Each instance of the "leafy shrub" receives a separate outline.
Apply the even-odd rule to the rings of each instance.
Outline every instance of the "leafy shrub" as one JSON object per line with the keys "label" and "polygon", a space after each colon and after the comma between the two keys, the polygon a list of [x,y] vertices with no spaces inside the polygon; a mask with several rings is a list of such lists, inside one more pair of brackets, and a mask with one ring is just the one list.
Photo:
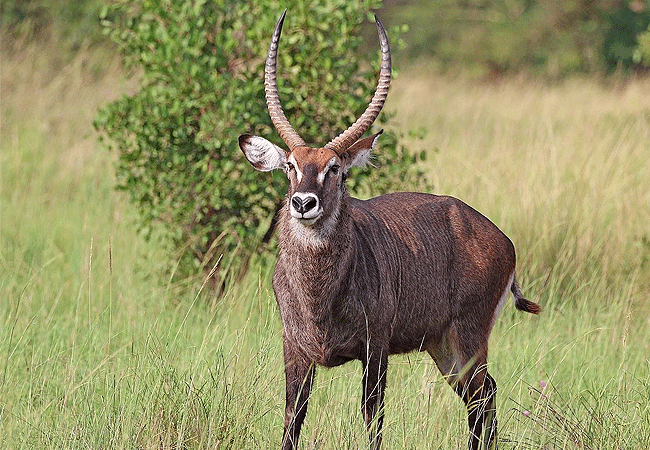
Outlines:
{"label": "leafy shrub", "polygon": [[642,33],[638,34],[638,44],[634,52],[633,57],[635,63],[640,64],[645,67],[650,67],[650,25],[647,30]]}
{"label": "leafy shrub", "polygon": [[604,0],[582,1],[546,0],[478,1],[456,0],[424,0],[419,2],[395,3],[390,12],[399,21],[408,23],[413,32],[405,35],[411,59],[429,55],[443,71],[460,68],[480,76],[527,71],[552,78],[558,78],[577,73],[597,73],[621,66],[627,68],[632,65],[632,53],[638,33],[647,27],[650,11],[647,3],[642,0]]}
{"label": "leafy shrub", "polygon": [[[237,146],[237,138],[242,132],[263,135],[284,147],[273,127],[266,109],[263,83],[264,63],[273,28],[284,6],[288,8],[278,59],[279,94],[287,117],[306,142],[323,145],[350,125],[367,106],[376,85],[379,62],[378,51],[366,56],[361,51],[361,28],[369,9],[380,7],[380,1],[340,0],[270,2],[217,0],[120,0],[104,11],[105,24],[112,39],[119,45],[127,67],[142,78],[139,91],[109,104],[98,113],[95,124],[119,154],[116,168],[117,188],[126,192],[139,210],[142,230],[160,232],[174,254],[182,274],[196,273],[198,267],[209,271],[221,257],[220,283],[231,264],[238,269],[229,272],[236,275],[246,268],[247,255],[265,249],[264,239],[279,201],[286,191],[286,177],[281,173],[262,174],[252,169]],[[423,183],[414,158],[398,141],[398,136],[389,132],[382,137],[378,154],[382,172],[362,171],[351,177],[351,187],[369,195]]]}
{"label": "leafy shrub", "polygon": [[635,61],[635,51],[639,43],[638,38],[640,33],[646,30],[650,21],[650,11],[643,1],[637,0],[622,3],[607,16],[607,30],[604,37],[603,51],[607,70],[610,71],[619,68],[626,70],[633,69],[642,61]]}

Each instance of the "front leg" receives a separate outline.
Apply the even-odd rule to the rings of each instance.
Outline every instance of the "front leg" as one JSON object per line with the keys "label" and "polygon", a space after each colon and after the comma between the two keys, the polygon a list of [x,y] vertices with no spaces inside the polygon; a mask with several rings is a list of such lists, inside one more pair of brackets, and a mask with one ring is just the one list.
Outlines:
{"label": "front leg", "polygon": [[282,450],[293,450],[297,448],[298,440],[302,424],[305,418],[311,389],[315,373],[315,364],[300,357],[293,346],[285,338],[284,343],[284,352],[286,384],[285,426],[282,444]]}
{"label": "front leg", "polygon": [[380,448],[382,436],[382,430],[384,415],[384,394],[386,383],[386,379],[388,364],[388,350],[379,348],[374,350],[368,349],[367,353],[362,361],[363,369],[363,374],[362,411],[370,439],[371,449],[376,450]]}

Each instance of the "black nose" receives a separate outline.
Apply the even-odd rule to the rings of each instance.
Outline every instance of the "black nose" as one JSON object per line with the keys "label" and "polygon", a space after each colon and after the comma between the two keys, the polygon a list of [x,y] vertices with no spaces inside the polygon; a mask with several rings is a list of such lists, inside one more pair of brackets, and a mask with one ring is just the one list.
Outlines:
{"label": "black nose", "polygon": [[317,207],[317,201],[315,197],[309,196],[304,199],[296,195],[294,195],[291,200],[292,206],[297,213],[303,214]]}
{"label": "black nose", "polygon": [[294,209],[295,210],[300,213],[304,213],[302,199],[296,196],[293,196],[291,202]]}

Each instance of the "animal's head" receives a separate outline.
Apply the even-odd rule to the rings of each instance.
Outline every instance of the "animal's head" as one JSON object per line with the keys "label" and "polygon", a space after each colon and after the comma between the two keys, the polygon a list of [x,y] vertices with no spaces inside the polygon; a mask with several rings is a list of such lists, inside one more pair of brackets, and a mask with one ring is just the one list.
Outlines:
{"label": "animal's head", "polygon": [[378,138],[382,131],[363,139],[359,139],[370,127],[378,115],[385,101],[390,83],[391,67],[390,51],[386,32],[380,20],[376,18],[382,54],[381,69],[377,89],[367,109],[357,121],[337,137],[322,147],[309,147],[290,124],[284,114],[278,96],[276,76],[277,52],[278,44],[286,10],[278,21],[273,35],[266,63],[265,76],[265,88],[268,110],[274,125],[289,150],[279,147],[262,137],[244,134],[239,137],[239,145],[244,154],[253,167],[261,171],[284,170],[290,181],[288,196],[290,216],[300,224],[311,227],[337,215],[345,190],[345,180],[350,167],[365,165]]}

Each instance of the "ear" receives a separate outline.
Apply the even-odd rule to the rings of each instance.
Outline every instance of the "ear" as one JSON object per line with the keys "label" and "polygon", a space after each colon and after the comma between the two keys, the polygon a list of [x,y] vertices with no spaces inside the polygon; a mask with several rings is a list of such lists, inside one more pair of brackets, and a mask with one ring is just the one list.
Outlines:
{"label": "ear", "polygon": [[270,171],[276,169],[285,169],[287,162],[284,150],[264,138],[257,136],[244,134],[239,137],[239,145],[246,158],[255,169],[262,171]]}
{"label": "ear", "polygon": [[343,160],[344,171],[347,172],[351,166],[363,166],[368,163],[371,156],[371,152],[375,145],[379,137],[383,133],[383,129],[378,132],[378,133],[359,140],[346,150],[341,156]]}

